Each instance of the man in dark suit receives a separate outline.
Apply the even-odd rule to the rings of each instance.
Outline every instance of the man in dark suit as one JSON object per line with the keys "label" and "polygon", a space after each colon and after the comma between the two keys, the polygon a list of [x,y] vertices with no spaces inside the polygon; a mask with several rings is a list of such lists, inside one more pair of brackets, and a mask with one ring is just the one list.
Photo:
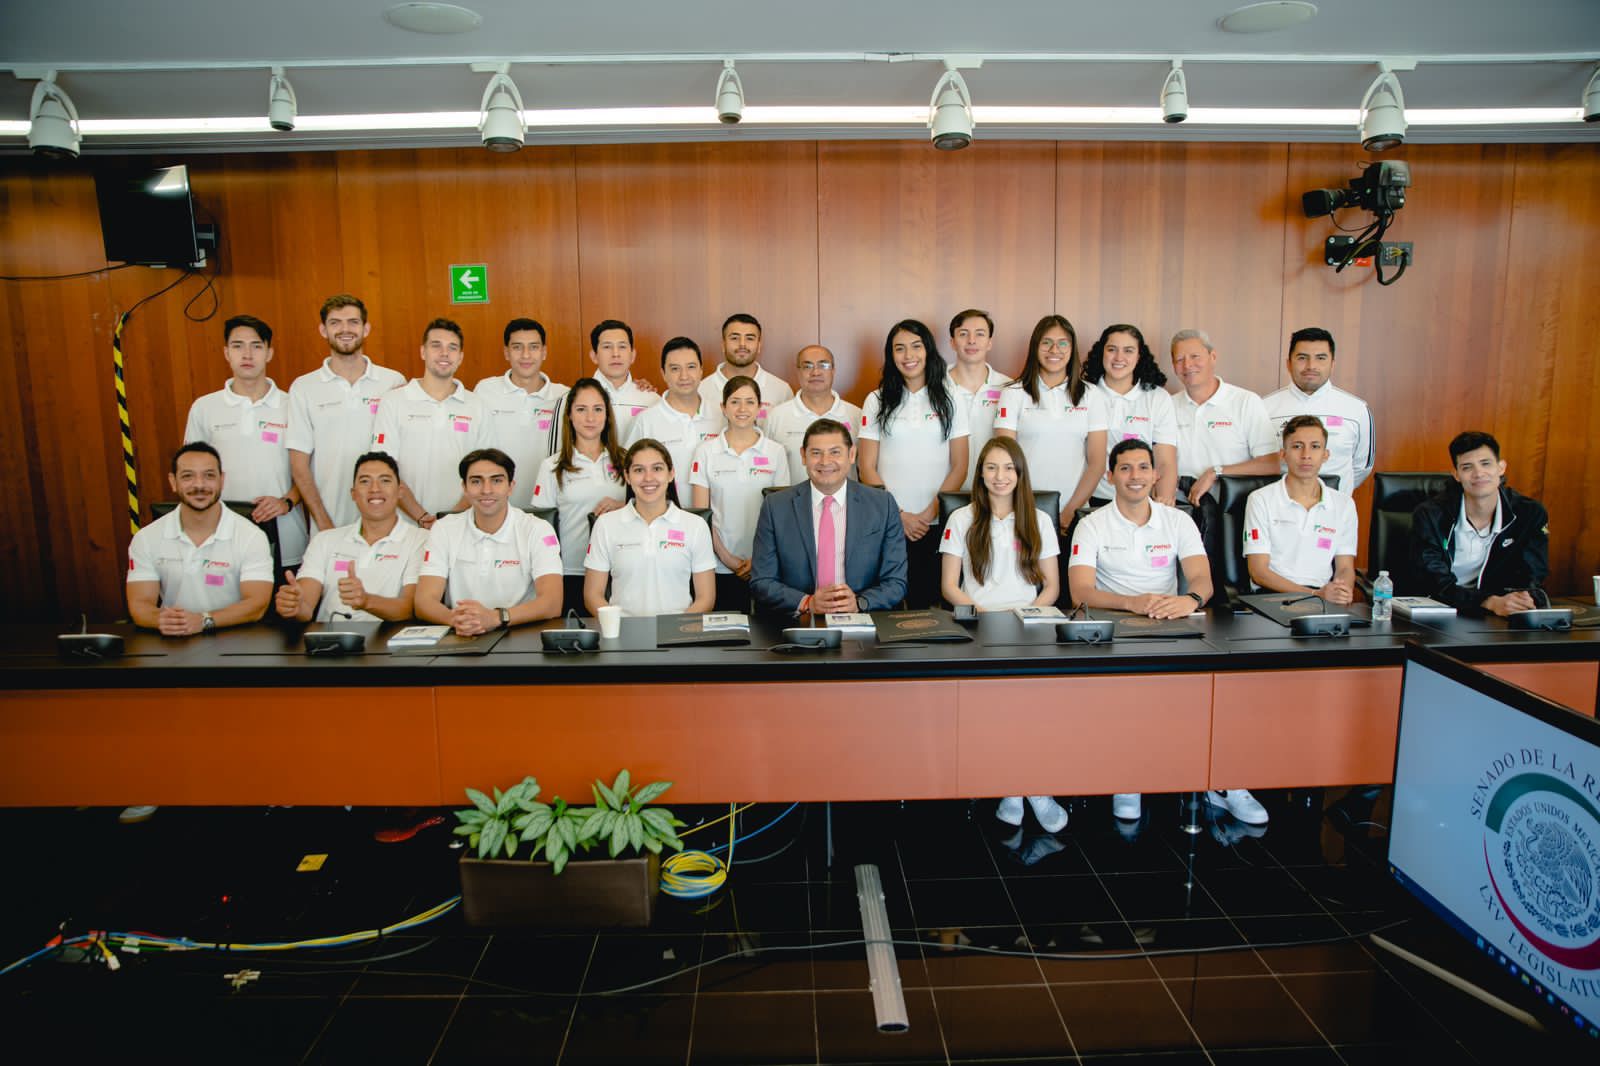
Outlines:
{"label": "man in dark suit", "polygon": [[803,437],[802,450],[808,480],[765,497],[758,519],[752,556],[750,588],[758,609],[771,612],[820,614],[894,609],[904,597],[906,588],[906,547],[897,504],[890,493],[847,479],[855,458],[855,449],[849,428],[826,417],[812,423]]}

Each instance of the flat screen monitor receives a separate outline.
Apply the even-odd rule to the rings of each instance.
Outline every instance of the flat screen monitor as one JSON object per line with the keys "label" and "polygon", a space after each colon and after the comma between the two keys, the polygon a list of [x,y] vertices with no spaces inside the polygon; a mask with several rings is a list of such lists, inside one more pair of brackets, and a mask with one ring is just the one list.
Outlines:
{"label": "flat screen monitor", "polygon": [[1398,882],[1506,972],[1553,1025],[1600,1040],[1600,722],[1432,651],[1411,644],[1405,668],[1396,757],[1389,868]]}
{"label": "flat screen monitor", "polygon": [[182,165],[162,168],[116,168],[97,171],[95,181],[106,260],[140,265],[187,266],[201,262],[186,166]]}

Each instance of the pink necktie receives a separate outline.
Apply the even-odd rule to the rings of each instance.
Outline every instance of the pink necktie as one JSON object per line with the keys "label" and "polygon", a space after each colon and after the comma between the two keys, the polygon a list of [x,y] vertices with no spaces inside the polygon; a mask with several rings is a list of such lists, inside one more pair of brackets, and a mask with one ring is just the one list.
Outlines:
{"label": "pink necktie", "polygon": [[822,511],[819,522],[817,542],[818,560],[818,589],[830,586],[837,582],[837,576],[835,572],[836,534],[833,513],[834,501],[831,496],[825,496],[822,502]]}

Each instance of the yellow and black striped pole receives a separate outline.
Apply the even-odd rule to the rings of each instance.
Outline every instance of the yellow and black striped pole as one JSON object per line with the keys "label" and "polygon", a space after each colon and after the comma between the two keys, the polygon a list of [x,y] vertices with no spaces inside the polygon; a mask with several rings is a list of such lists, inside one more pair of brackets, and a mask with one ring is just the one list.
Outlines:
{"label": "yellow and black striped pole", "polygon": [[131,532],[136,535],[140,530],[140,511],[134,449],[124,374],[124,364],[121,340],[123,329],[132,311],[119,315],[113,338],[114,371],[118,411],[121,430]]}

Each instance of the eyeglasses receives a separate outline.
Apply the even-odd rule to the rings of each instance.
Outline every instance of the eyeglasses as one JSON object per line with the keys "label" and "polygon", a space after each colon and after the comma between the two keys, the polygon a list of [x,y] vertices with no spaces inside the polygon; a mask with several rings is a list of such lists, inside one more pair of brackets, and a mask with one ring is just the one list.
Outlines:
{"label": "eyeglasses", "polygon": [[1070,351],[1072,346],[1071,341],[1067,339],[1056,341],[1048,339],[1042,339],[1039,344],[1040,350],[1045,351]]}
{"label": "eyeglasses", "polygon": [[828,371],[833,369],[834,365],[831,361],[823,361],[815,363],[807,362],[802,362],[799,366],[802,372],[821,371]]}

